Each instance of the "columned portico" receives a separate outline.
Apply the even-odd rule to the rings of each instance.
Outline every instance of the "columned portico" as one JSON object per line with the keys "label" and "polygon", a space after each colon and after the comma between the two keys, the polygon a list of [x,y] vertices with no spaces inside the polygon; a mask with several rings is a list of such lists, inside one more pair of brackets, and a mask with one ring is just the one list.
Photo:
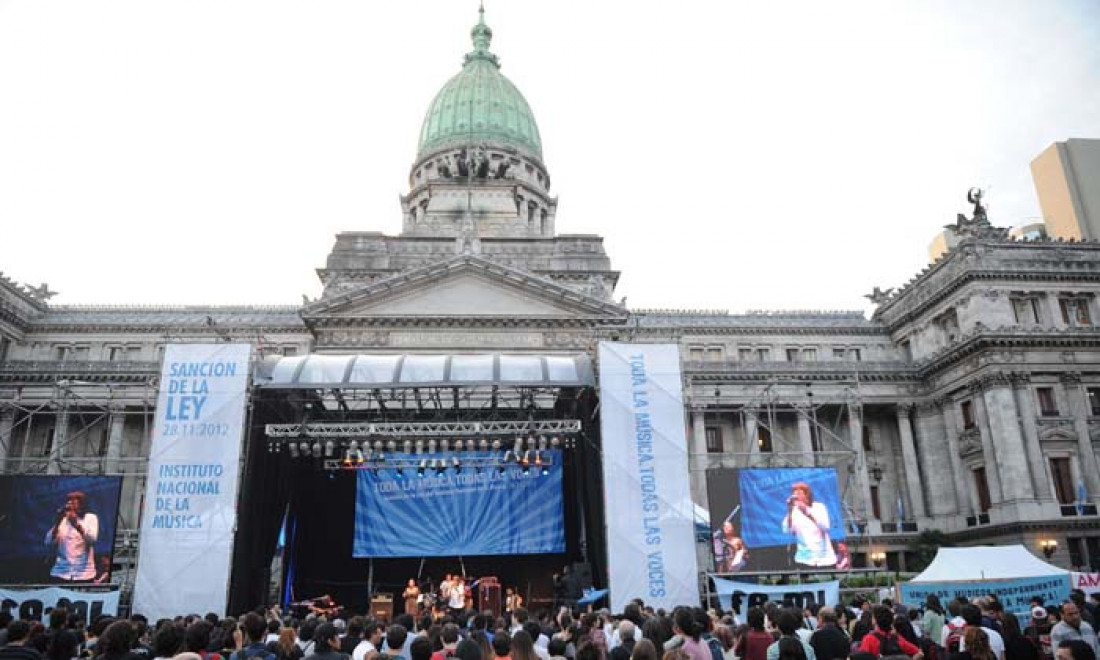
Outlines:
{"label": "columned portico", "polygon": [[[913,409],[912,404],[900,404],[895,408],[904,464],[908,466],[919,466],[915,449],[910,419],[910,414]],[[925,517],[924,499],[921,487],[921,475],[918,469],[910,468],[904,471],[906,490],[910,506],[911,513],[915,518],[920,519]],[[921,458],[933,448],[926,446]]]}

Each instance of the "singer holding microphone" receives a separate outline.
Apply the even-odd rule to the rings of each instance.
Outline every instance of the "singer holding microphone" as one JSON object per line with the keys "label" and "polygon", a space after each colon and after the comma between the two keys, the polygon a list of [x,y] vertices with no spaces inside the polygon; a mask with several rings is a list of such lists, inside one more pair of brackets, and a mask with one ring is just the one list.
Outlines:
{"label": "singer holding microphone", "polygon": [[807,483],[798,482],[793,485],[791,494],[787,501],[788,511],[782,522],[783,533],[794,534],[797,540],[797,547],[794,557],[794,563],[810,567],[835,567],[837,560],[829,535],[830,520],[825,503],[814,502],[812,490]]}
{"label": "singer holding microphone", "polygon": [[90,581],[96,577],[96,565],[94,553],[94,544],[98,537],[98,519],[96,515],[87,511],[87,497],[83,492],[76,491],[66,494],[66,504],[58,509],[56,520],[45,536],[45,545],[56,546],[56,558],[50,573],[53,579],[60,582]]}

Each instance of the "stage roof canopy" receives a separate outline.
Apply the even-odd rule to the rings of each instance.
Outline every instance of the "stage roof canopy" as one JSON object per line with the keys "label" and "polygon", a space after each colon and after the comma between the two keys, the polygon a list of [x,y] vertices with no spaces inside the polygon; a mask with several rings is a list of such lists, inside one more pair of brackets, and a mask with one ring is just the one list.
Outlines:
{"label": "stage roof canopy", "polygon": [[264,359],[255,369],[253,379],[254,386],[266,389],[371,389],[496,386],[507,387],[585,387],[594,385],[593,369],[589,357],[583,354],[551,355],[482,353],[478,354],[404,354],[312,355]]}

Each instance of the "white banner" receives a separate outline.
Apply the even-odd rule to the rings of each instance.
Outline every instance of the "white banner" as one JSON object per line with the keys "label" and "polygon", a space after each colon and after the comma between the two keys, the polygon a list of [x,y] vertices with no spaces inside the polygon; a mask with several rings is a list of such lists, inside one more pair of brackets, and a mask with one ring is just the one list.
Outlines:
{"label": "white banner", "polygon": [[676,605],[699,605],[699,595],[689,471],[685,431],[679,351],[676,345],[656,344],[599,343],[600,395],[605,512],[608,540],[609,581],[611,609],[620,612],[631,599],[642,598],[647,605],[670,610]]}
{"label": "white banner", "polygon": [[739,622],[744,623],[747,610],[752,607],[760,606],[769,601],[785,603],[802,609],[812,603],[822,606],[834,606],[840,602],[840,582],[835,581],[794,585],[762,585],[750,583],[743,583],[716,577],[712,577],[722,608],[734,612]]}
{"label": "white banner", "polygon": [[146,615],[151,620],[197,612],[213,612],[224,616],[235,527],[239,463],[245,407],[249,351],[248,344],[169,344],[165,350],[152,441],[141,529],[139,560],[132,611]]}
{"label": "white banner", "polygon": [[1083,591],[1087,596],[1091,594],[1100,592],[1100,573],[1091,573],[1071,572],[1071,588]]}
{"label": "white banner", "polygon": [[101,614],[118,616],[119,592],[117,587],[107,591],[81,591],[59,587],[24,590],[0,588],[0,611],[9,612],[14,618],[29,620],[44,620],[55,607],[65,607],[71,614],[76,613],[80,615],[88,626]]}

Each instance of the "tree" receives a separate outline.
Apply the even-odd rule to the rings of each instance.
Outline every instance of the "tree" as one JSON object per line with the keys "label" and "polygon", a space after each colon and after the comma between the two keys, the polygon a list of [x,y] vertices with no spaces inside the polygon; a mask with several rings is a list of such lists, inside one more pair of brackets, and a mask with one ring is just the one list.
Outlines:
{"label": "tree", "polygon": [[954,544],[947,534],[937,529],[927,529],[922,531],[908,544],[908,548],[912,554],[915,565],[907,565],[908,570],[916,572],[924,570],[933,559],[940,547],[952,547]]}

